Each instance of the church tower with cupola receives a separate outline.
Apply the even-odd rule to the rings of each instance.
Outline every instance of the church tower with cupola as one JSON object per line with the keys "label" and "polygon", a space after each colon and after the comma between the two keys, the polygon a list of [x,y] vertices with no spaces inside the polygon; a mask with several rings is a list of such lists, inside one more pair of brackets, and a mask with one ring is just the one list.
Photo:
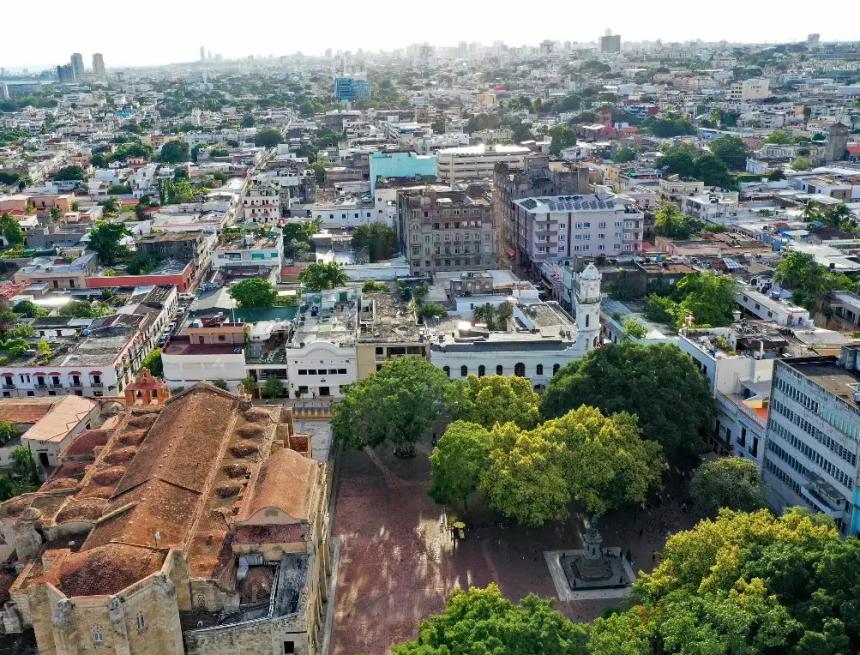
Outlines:
{"label": "church tower with cupola", "polygon": [[600,324],[599,319],[602,295],[600,290],[602,276],[594,264],[590,263],[576,278],[577,287],[576,294],[577,349],[584,354],[597,347],[600,339]]}

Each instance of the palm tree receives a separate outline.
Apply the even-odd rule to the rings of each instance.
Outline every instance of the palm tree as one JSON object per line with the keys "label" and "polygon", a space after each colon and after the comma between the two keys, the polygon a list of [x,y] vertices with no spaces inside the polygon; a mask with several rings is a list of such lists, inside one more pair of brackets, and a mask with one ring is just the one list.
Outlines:
{"label": "palm tree", "polygon": [[853,230],[856,226],[851,211],[844,202],[840,202],[838,205],[828,208],[824,213],[822,217],[824,221],[828,223],[832,228],[847,230]]}
{"label": "palm tree", "polygon": [[655,228],[662,236],[672,236],[674,225],[680,220],[681,214],[677,207],[671,204],[668,204],[660,209],[656,214],[655,219]]}
{"label": "palm tree", "polygon": [[821,216],[820,206],[815,200],[809,200],[804,207],[800,215],[801,220],[805,222],[820,220]]}

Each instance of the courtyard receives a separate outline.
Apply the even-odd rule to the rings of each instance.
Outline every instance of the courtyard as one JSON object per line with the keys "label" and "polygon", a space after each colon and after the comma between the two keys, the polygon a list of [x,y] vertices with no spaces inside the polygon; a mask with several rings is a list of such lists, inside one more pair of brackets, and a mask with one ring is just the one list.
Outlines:
{"label": "courtyard", "polygon": [[[505,596],[515,602],[531,593],[544,597],[556,597],[555,586],[544,556],[545,551],[583,548],[584,517],[573,514],[568,520],[535,528],[497,525],[499,516],[478,507],[457,517],[472,525],[463,541],[452,542],[443,510],[425,494],[431,482],[429,456],[432,448],[428,439],[418,445],[415,459],[396,459],[389,448],[380,448],[374,453],[378,466],[365,451],[346,451],[341,459],[333,531],[342,541],[336,591],[334,623],[330,653],[334,655],[383,655],[391,646],[416,637],[418,623],[443,609],[452,589],[497,583]],[[599,524],[604,546],[629,549],[635,563],[633,570],[650,572],[655,564],[651,554],[662,547],[668,533],[693,526],[692,518],[680,511],[678,485],[668,482],[662,494],[666,501],[648,511],[635,509],[602,517]],[[574,621],[589,621],[599,616],[611,600],[561,601],[556,607]]]}

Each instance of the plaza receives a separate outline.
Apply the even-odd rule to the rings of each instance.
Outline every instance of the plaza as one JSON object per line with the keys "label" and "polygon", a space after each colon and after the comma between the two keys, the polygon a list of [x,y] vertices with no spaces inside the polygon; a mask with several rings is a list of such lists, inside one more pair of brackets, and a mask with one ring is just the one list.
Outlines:
{"label": "plaza", "polygon": [[[465,540],[452,541],[443,508],[436,505],[426,494],[431,481],[429,458],[431,446],[428,439],[418,444],[416,458],[396,459],[389,448],[379,448],[375,454],[385,472],[363,451],[345,451],[341,457],[332,535],[342,542],[335,595],[334,624],[330,651],[331,655],[383,655],[391,646],[415,638],[419,622],[442,611],[453,589],[497,583],[505,596],[516,603],[531,592],[545,598],[560,597],[544,552],[584,549],[583,537],[589,525],[575,512],[569,519],[535,528],[498,525],[499,516],[479,507],[479,498],[470,499],[470,512],[462,518],[468,525]],[[680,512],[677,488],[669,483],[663,493],[666,501],[650,510],[627,510],[600,518],[603,546],[631,552],[633,572],[650,572],[655,564],[652,554],[663,546],[667,534],[693,526],[692,518]],[[604,608],[623,601],[605,597],[558,601],[556,607],[574,621],[589,621],[599,616]]]}

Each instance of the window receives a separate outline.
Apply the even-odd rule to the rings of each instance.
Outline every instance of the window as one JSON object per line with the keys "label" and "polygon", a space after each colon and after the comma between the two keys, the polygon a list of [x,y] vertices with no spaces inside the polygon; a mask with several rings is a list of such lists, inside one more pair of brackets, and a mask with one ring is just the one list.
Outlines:
{"label": "window", "polygon": [[484,377],[486,373],[486,369],[484,365],[480,365],[478,368],[478,377]]}
{"label": "window", "polygon": [[560,365],[556,363],[553,366],[552,372],[554,376],[559,370],[560,368]]}
{"label": "window", "polygon": [[307,370],[305,369],[302,369],[298,370],[298,375],[302,375],[301,376],[307,375]]}
{"label": "window", "polygon": [[347,373],[347,369],[343,368],[341,369],[337,369],[337,374],[340,375],[346,375]]}
{"label": "window", "polygon": [[467,377],[468,375],[468,368],[466,365],[462,365],[460,369],[460,373],[461,377]]}
{"label": "window", "polygon": [[317,370],[315,369],[308,369],[308,375],[317,375]]}
{"label": "window", "polygon": [[103,645],[103,631],[100,625],[96,625],[93,629],[92,633],[93,637],[93,641],[95,645]]}
{"label": "window", "polygon": [[514,375],[520,377],[525,377],[525,365],[522,363],[516,363],[514,369]]}
{"label": "window", "polygon": [[448,377],[450,378],[450,367],[446,366],[442,368],[444,369],[443,370]]}
{"label": "window", "polygon": [[291,654],[295,652],[294,642],[292,641],[284,641],[284,653],[287,654]]}
{"label": "window", "polygon": [[504,370],[502,365],[497,365],[496,369],[496,373],[497,375],[501,375],[505,374],[503,372]]}
{"label": "window", "polygon": [[590,317],[587,313],[585,316],[585,327],[587,328],[589,327]]}
{"label": "window", "polygon": [[544,368],[542,364],[538,364],[536,367],[536,375],[543,375],[543,370]]}
{"label": "window", "polygon": [[146,629],[146,624],[144,615],[140,611],[137,615],[137,628],[138,632],[144,632]]}

